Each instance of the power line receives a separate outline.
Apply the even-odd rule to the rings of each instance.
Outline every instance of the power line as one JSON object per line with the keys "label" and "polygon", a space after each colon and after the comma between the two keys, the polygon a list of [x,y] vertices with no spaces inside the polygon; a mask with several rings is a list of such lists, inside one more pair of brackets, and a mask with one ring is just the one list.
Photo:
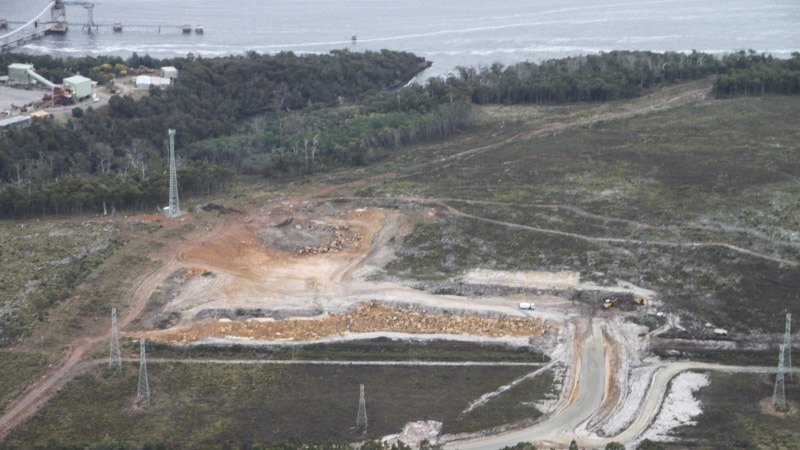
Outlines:
{"label": "power line", "polygon": [[137,403],[145,405],[149,405],[150,399],[150,391],[147,373],[146,362],[145,343],[146,339],[140,339],[140,361],[139,380],[137,394]]}
{"label": "power line", "polygon": [[112,326],[109,359],[109,370],[116,368],[117,372],[121,371],[122,366],[120,345],[119,344],[118,330],[117,321],[116,308],[112,308]]}

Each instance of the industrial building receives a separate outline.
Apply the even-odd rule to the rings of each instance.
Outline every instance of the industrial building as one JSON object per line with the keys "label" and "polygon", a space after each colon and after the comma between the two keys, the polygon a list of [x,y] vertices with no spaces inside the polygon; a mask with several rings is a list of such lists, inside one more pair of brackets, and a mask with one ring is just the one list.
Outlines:
{"label": "industrial building", "polygon": [[33,64],[14,63],[8,66],[8,70],[9,82],[13,84],[17,83],[22,84],[35,84],[40,83],[52,90],[56,85],[35,72]]}
{"label": "industrial building", "polygon": [[160,68],[161,75],[160,75],[162,78],[175,79],[178,77],[178,70],[174,67],[170,66],[166,66]]}
{"label": "industrial building", "polygon": [[170,86],[171,82],[170,78],[157,77],[153,76],[141,75],[136,77],[135,82],[135,87],[143,89],[148,89],[152,86],[161,88]]}
{"label": "industrial building", "polygon": [[91,79],[78,75],[63,79],[63,88],[64,90],[72,93],[73,97],[77,100],[92,96],[92,83]]}
{"label": "industrial building", "polygon": [[21,116],[16,116],[3,119],[0,119],[0,131],[11,127],[18,126],[22,126],[27,124],[30,122],[30,118],[28,116],[24,116],[20,115]]}

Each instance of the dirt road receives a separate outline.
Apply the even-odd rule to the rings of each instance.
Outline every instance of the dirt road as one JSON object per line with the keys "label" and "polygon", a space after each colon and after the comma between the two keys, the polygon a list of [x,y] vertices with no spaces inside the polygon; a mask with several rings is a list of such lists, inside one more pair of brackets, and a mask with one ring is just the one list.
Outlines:
{"label": "dirt road", "polygon": [[580,350],[579,377],[575,387],[577,391],[567,406],[546,420],[532,427],[470,441],[451,442],[445,445],[445,449],[475,450],[496,449],[515,445],[520,442],[532,442],[559,445],[569,441],[571,432],[591,416],[600,405],[604,394],[605,382],[605,355],[601,329],[598,324],[591,324],[584,332],[579,346]]}

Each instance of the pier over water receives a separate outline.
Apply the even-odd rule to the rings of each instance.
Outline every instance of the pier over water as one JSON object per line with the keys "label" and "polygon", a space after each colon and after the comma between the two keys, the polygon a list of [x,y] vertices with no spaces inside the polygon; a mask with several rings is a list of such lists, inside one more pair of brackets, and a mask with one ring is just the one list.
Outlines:
{"label": "pier over water", "polygon": [[[86,22],[80,25],[82,30],[86,30],[90,33],[96,32],[103,28],[107,28],[117,32],[122,32],[124,28],[130,30],[151,30],[159,33],[166,32],[190,33],[193,28],[188,24],[175,25],[163,24],[124,24],[117,22],[110,24],[103,24],[94,22],[93,15],[94,1],[78,0],[53,0],[46,8],[33,18],[26,22],[9,20],[5,18],[0,18],[0,51],[4,51],[16,45],[22,45],[27,41],[38,38],[51,33],[66,33],[69,27],[66,17],[66,5],[79,6],[86,10],[87,16]],[[204,25],[196,25],[194,32],[201,35],[204,31]],[[10,24],[15,25],[20,24],[16,28],[8,26]],[[9,28],[15,28],[8,32],[3,32]]]}

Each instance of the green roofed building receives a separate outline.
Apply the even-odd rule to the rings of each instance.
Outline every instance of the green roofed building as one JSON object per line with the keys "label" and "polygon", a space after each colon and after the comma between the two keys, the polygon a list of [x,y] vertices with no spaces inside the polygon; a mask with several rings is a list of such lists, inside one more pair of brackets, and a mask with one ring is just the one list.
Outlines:
{"label": "green roofed building", "polygon": [[78,75],[63,79],[63,88],[67,91],[71,92],[75,98],[79,99],[91,96],[92,94],[92,81],[88,78]]}

